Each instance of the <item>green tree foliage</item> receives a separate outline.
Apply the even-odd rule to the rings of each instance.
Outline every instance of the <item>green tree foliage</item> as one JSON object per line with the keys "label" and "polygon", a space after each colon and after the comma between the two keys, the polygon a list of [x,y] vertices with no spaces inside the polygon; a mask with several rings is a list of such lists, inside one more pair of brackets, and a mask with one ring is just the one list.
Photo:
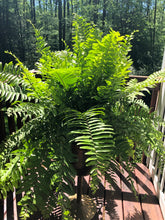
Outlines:
{"label": "green tree foliage", "polygon": [[12,102],[12,106],[7,109],[8,116],[22,117],[23,127],[13,133],[0,145],[0,193],[5,197],[8,191],[15,187],[26,194],[19,203],[22,207],[21,215],[23,220],[36,210],[40,210],[44,217],[48,218],[56,205],[60,205],[66,215],[69,202],[68,195],[74,194],[72,186],[76,172],[72,164],[77,160],[72,151],[72,146],[75,145],[86,151],[86,166],[92,166],[90,173],[92,177],[91,187],[95,191],[100,180],[100,175],[104,175],[110,184],[113,180],[113,174],[124,162],[129,172],[133,168],[133,164],[136,160],[140,150],[147,152],[149,146],[157,151],[163,161],[164,157],[162,134],[155,129],[160,121],[155,114],[149,114],[149,109],[143,102],[137,98],[146,88],[151,87],[164,80],[165,72],[158,72],[153,74],[145,82],[137,83],[134,79],[127,84],[127,79],[132,62],[128,56],[131,48],[130,40],[132,36],[123,36],[112,30],[105,36],[100,30],[80,17],[77,17],[73,24],[74,29],[73,42],[73,51],[68,50],[52,52],[45,42],[39,31],[35,29],[35,33],[37,41],[37,51],[40,55],[37,65],[37,72],[42,77],[38,78],[16,58],[17,66],[12,68],[12,64],[6,65],[4,70],[0,71],[0,96],[2,100]]}
{"label": "green tree foliage", "polygon": [[13,58],[3,52],[6,50],[13,51],[20,59],[21,61],[25,61],[29,68],[34,68],[34,64],[38,58],[39,54],[35,54],[35,41],[34,32],[27,20],[27,19],[31,20],[39,30],[53,50],[60,50],[65,49],[65,43],[72,49],[72,22],[74,13],[85,17],[88,22],[92,22],[98,26],[106,35],[109,32],[110,28],[120,32],[122,35],[129,34],[138,29],[132,42],[133,47],[130,53],[136,73],[149,74],[160,69],[164,45],[164,20],[165,6],[163,1],[159,0],[93,0],[89,1],[85,0],[24,0],[0,0],[0,24],[1,28],[0,39],[1,39],[0,44],[1,55],[0,59],[3,63],[8,62]]}

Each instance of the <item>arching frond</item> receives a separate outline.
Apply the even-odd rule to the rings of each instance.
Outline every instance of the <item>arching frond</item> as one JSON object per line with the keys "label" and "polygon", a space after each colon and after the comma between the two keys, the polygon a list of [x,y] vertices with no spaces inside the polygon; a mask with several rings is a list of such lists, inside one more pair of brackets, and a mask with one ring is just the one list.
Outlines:
{"label": "arching frond", "polygon": [[21,101],[26,100],[30,101],[32,98],[27,95],[27,94],[22,91],[21,87],[17,86],[18,87],[12,86],[11,86],[7,83],[0,82],[0,96],[1,100],[8,102],[7,101],[13,102],[21,100]]}
{"label": "arching frond", "polygon": [[144,93],[142,92],[146,91],[149,92],[149,88],[153,88],[160,83],[165,81],[165,71],[158,71],[154,73],[150,75],[149,75],[147,79],[141,82],[137,82],[137,79],[133,79],[131,80],[127,83],[127,87],[125,89],[125,94],[132,100],[138,96],[144,96]]}
{"label": "arching frond", "polygon": [[0,81],[3,82],[7,83],[12,86],[19,87],[17,86],[21,86],[21,89],[24,90],[28,87],[28,86],[24,80],[23,80],[21,76],[15,75],[10,72],[0,72]]}
{"label": "arching frond", "polygon": [[104,174],[109,166],[111,159],[113,159],[115,155],[114,150],[115,146],[113,138],[114,133],[113,130],[112,126],[108,125],[105,124],[98,116],[98,115],[103,114],[103,109],[92,109],[88,111],[83,113],[82,113],[74,111],[73,113],[71,110],[69,117],[69,121],[67,121],[68,126],[72,128],[70,134],[74,138],[70,141],[75,143],[81,149],[87,150],[86,151],[86,155],[88,155],[88,157],[86,161],[87,166],[91,166],[93,167],[91,171],[92,181],[92,186],[94,190],[96,183],[98,183],[100,174],[99,173],[100,171],[103,175]]}
{"label": "arching frond", "polygon": [[18,65],[14,66],[12,62],[8,64],[5,64],[3,70],[1,66],[1,70],[2,69],[0,73],[0,96],[1,100],[5,101],[9,101],[11,103],[17,101],[30,101],[36,99],[28,94],[29,93],[28,88],[29,90],[29,85],[23,78],[22,70],[20,66]]}

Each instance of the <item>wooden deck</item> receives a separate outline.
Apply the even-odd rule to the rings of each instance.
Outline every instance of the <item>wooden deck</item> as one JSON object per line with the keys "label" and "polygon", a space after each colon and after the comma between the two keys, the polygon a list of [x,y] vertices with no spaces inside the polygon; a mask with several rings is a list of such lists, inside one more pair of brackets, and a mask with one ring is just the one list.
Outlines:
{"label": "wooden deck", "polygon": [[134,185],[137,193],[137,197],[133,192],[130,184],[127,179],[128,174],[125,170],[124,173],[116,173],[116,183],[113,184],[111,188],[109,188],[109,184],[103,179],[102,184],[100,184],[99,189],[93,197],[89,186],[90,178],[89,176],[84,177],[83,193],[91,196],[95,201],[97,205],[97,212],[93,220],[163,220],[163,218],[158,202],[156,195],[149,173],[148,169],[142,164],[137,164],[135,171],[134,171],[132,180],[134,181]]}
{"label": "wooden deck", "polygon": [[[149,173],[148,169],[142,164],[137,164],[135,171],[134,171],[132,180],[134,181],[135,188],[137,193],[137,197],[133,192],[130,184],[127,180],[128,173],[125,170],[124,173],[116,173],[116,182],[113,183],[111,189],[108,183],[103,179],[95,195],[92,195],[90,187],[90,176],[85,176],[83,180],[83,194],[86,194],[93,198],[97,206],[97,212],[93,219],[94,220],[163,220],[162,214],[160,208],[152,182]],[[6,207],[0,202],[0,220],[15,220],[19,219],[16,212],[16,197],[12,198],[11,194],[7,200],[8,203]],[[39,215],[34,215],[31,220],[41,220],[44,219],[38,216]],[[50,219],[61,219],[59,210],[59,217],[50,217]]]}

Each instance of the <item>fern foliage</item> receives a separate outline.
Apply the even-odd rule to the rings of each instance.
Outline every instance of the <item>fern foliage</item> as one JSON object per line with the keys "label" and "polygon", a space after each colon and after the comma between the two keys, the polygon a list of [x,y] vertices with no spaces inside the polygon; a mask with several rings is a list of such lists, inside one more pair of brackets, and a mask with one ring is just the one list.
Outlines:
{"label": "fern foliage", "polygon": [[[100,174],[102,174],[103,176],[109,167],[112,159],[116,156],[115,153],[115,145],[113,137],[113,128],[109,125],[107,125],[97,116],[104,113],[102,109],[92,109],[83,113],[75,111],[71,111],[67,116],[67,124],[71,130],[70,135],[74,138],[70,141],[74,143],[81,149],[85,150],[88,157],[86,161],[86,165],[88,166],[92,166],[93,167],[91,171],[92,181],[91,185],[93,189],[97,187],[99,179]],[[100,171],[99,175],[98,171]]]}
{"label": "fern foliage", "polygon": [[2,62],[0,65],[1,72],[0,77],[0,97],[2,100],[11,102],[21,100],[21,101],[26,100],[30,101],[30,97],[28,97],[25,91],[27,87],[27,86],[26,82],[21,78],[23,77],[19,77],[19,75],[21,71],[19,67],[14,67],[12,63],[6,64],[5,65],[2,71]]}
{"label": "fern foliage", "polygon": [[102,174],[111,185],[114,180],[114,174],[120,170],[122,165],[131,171],[134,163],[138,160],[142,152],[147,153],[148,146],[156,150],[162,160],[165,158],[161,132],[157,131],[156,127],[162,122],[155,113],[149,114],[150,110],[142,100],[138,100],[137,97],[164,80],[164,72],[156,72],[143,82],[131,81],[127,83],[132,62],[128,55],[131,48],[131,42],[132,36],[123,36],[112,30],[105,37],[93,24],[87,23],[82,17],[77,17],[73,23],[74,30],[73,35],[73,52],[67,48],[63,51],[52,52],[39,32],[34,27],[37,43],[36,42],[37,51],[41,56],[36,64],[37,74],[41,77],[37,78],[35,72],[29,70],[18,58],[14,56],[17,62],[16,66],[10,63],[4,67],[0,66],[0,99],[10,103],[5,112],[9,117],[13,116],[16,120],[21,117],[23,126],[14,132],[0,144],[0,195],[5,198],[8,191],[16,187],[24,196],[18,204],[22,206],[21,218],[26,219],[35,211],[40,210],[45,219],[52,215],[56,206],[60,205],[65,216],[68,212],[69,202],[68,196],[74,193],[73,187],[76,171],[73,165],[75,161],[75,156],[72,151],[72,145],[76,144],[79,148],[85,151],[86,159],[86,166],[91,167],[90,174],[92,178],[91,189],[96,190]]}
{"label": "fern foliage", "polygon": [[144,96],[144,94],[143,92],[147,91],[149,94],[149,88],[154,88],[160,83],[165,81],[165,72],[163,69],[162,71],[158,71],[150,75],[149,75],[147,79],[141,82],[137,82],[137,80],[135,79],[130,80],[127,84],[127,86],[125,90],[126,95],[132,100],[138,96]]}

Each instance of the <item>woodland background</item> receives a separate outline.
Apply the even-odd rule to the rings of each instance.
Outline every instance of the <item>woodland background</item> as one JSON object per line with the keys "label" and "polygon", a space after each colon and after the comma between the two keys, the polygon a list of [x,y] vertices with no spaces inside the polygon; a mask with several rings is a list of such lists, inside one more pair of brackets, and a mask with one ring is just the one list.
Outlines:
{"label": "woodland background", "polygon": [[74,14],[75,13],[84,17],[89,21],[95,23],[106,35],[110,30],[111,28],[119,32],[123,35],[130,34],[134,31],[139,30],[134,33],[134,38],[132,41],[132,50],[129,54],[133,60],[133,72],[136,74],[147,75],[161,68],[162,57],[165,44],[165,0],[84,0],[0,0],[0,60],[3,64],[12,60],[13,59],[11,55],[4,53],[5,50],[11,51],[30,68],[35,68],[35,63],[38,58],[38,55],[35,51],[35,42],[34,31],[31,24],[28,21],[28,19],[32,21],[36,28],[40,29],[41,33],[45,38],[52,50],[61,50],[65,49],[64,40],[71,49],[72,47],[72,22]]}

